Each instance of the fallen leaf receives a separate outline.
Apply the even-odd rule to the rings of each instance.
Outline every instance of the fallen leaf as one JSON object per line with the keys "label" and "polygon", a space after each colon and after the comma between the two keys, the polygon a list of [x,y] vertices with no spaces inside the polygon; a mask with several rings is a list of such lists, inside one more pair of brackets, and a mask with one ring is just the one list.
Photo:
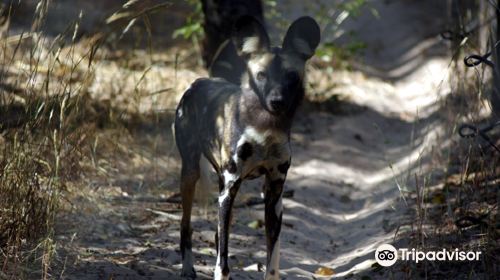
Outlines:
{"label": "fallen leaf", "polygon": [[315,272],[315,274],[323,276],[330,276],[334,274],[335,273],[333,269],[326,267],[322,267],[318,268]]}
{"label": "fallen leaf", "polygon": [[213,249],[206,247],[207,248],[202,248],[200,251],[200,253],[206,255],[211,255],[212,257],[213,253]]}
{"label": "fallen leaf", "polygon": [[255,220],[249,223],[248,224],[247,226],[254,229],[258,229],[262,227],[263,225],[263,221],[259,219],[257,220]]}

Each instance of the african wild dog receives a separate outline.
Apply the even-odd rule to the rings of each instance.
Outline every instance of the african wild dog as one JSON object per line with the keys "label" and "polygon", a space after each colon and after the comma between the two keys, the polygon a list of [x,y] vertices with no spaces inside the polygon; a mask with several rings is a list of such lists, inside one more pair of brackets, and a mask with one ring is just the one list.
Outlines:
{"label": "african wild dog", "polygon": [[314,53],[320,39],[320,31],[316,22],[310,17],[302,17],[295,21],[288,30],[281,48],[277,47],[271,48],[268,35],[260,22],[253,17],[245,16],[237,21],[234,28],[233,41],[239,55],[245,60],[247,72],[243,75],[240,86],[219,78],[203,78],[196,80],[184,94],[177,108],[175,123],[175,138],[182,159],[181,188],[183,213],[181,227],[182,276],[189,278],[196,278],[193,263],[190,220],[195,186],[200,176],[200,158],[205,157],[217,173],[219,180],[219,214],[218,228],[216,236],[217,257],[214,279],[229,279],[228,254],[228,242],[231,211],[234,200],[242,180],[265,176],[265,183],[263,187],[265,206],[265,229],[267,240],[267,267],[264,279],[279,279],[279,238],[282,216],[282,195],[284,183],[291,160],[289,136],[293,117],[304,95],[304,64]]}

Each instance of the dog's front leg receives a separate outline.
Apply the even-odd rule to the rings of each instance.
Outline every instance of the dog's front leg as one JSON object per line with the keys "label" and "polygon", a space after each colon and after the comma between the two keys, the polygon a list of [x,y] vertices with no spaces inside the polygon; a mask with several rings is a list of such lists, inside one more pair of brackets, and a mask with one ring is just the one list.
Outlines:
{"label": "dog's front leg", "polygon": [[229,280],[228,252],[229,231],[232,208],[235,198],[241,182],[240,178],[229,178],[227,177],[234,177],[226,174],[225,178],[221,179],[220,185],[219,204],[218,230],[217,241],[217,260],[214,275],[214,280]]}
{"label": "dog's front leg", "polygon": [[265,190],[265,226],[267,246],[267,263],[265,276],[265,280],[279,280],[279,275],[280,244],[279,237],[281,228],[283,208],[282,207],[282,196],[284,185],[285,174],[276,175],[270,174],[266,176],[266,180],[264,188]]}

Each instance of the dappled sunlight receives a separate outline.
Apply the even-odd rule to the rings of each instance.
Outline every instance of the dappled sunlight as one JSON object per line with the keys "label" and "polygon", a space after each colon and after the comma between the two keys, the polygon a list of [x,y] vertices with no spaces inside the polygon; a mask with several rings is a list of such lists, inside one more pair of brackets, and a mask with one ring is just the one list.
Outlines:
{"label": "dappled sunlight", "polygon": [[[284,229],[283,243],[302,244],[308,248],[297,253],[297,247],[284,246],[284,271],[292,271],[303,276],[312,275],[311,271],[301,270],[301,265],[321,265],[335,269],[335,277],[342,277],[354,272],[369,269],[374,262],[374,251],[377,246],[392,239],[396,230],[403,222],[400,217],[408,208],[405,199],[414,186],[414,174],[425,174],[429,167],[429,162],[436,145],[447,145],[440,138],[445,128],[438,116],[440,100],[450,93],[448,82],[448,65],[445,59],[436,58],[424,63],[407,78],[386,86],[375,86],[378,90],[385,89],[379,96],[359,87],[370,83],[342,83],[340,91],[348,92],[350,102],[369,107],[353,116],[332,118],[315,112],[306,119],[317,119],[316,123],[309,126],[316,132],[310,138],[299,130],[309,142],[297,136],[294,151],[296,158],[288,176],[289,187],[295,189],[295,199],[284,199],[285,210],[284,221],[294,225],[294,230]],[[297,268],[286,267],[294,263],[300,263]],[[385,82],[374,80],[375,84]]]}
{"label": "dappled sunlight", "polygon": [[[417,139],[413,139],[415,147],[410,147],[411,142],[406,146],[402,147],[397,153],[391,153],[392,148],[385,151],[380,151],[377,157],[379,169],[375,171],[368,170],[364,170],[359,166],[356,168],[345,165],[344,160],[347,160],[346,156],[329,154],[330,161],[314,159],[302,162],[292,167],[290,177],[293,180],[302,180],[302,178],[327,179],[331,178],[343,181],[349,183],[355,183],[369,189],[408,170],[420,159],[424,158],[431,151],[433,146],[436,142],[439,133],[443,131],[444,127],[438,123],[426,128],[425,133],[417,143]],[[330,152],[338,149],[345,152],[345,149],[339,149],[339,146],[333,141],[325,142],[317,148],[329,149]],[[392,159],[390,154],[401,154],[405,155]],[[363,151],[356,156],[364,158]],[[351,156],[349,160],[355,160]],[[413,133],[409,131],[406,133]]]}
{"label": "dappled sunlight", "polygon": [[[293,218],[294,213],[300,212],[301,215],[312,215],[321,216],[322,219],[328,219],[335,224],[343,222],[354,222],[357,220],[366,218],[371,215],[374,215],[383,210],[388,208],[389,206],[393,204],[393,199],[387,199],[377,203],[370,203],[364,204],[363,209],[349,213],[348,211],[342,211],[338,213],[328,213],[328,211],[335,211],[333,205],[332,209],[322,209],[320,210],[307,205],[302,204],[296,201],[290,200],[285,200],[285,204],[287,211],[285,218],[291,221],[295,220],[295,221],[307,223],[307,221],[303,221],[299,218]],[[290,217],[286,216],[290,214]]]}
{"label": "dappled sunlight", "polygon": [[[0,34],[4,60],[0,62],[0,95],[0,110],[7,109],[0,122],[0,144],[8,143],[6,151],[23,141],[28,142],[25,150],[5,154],[18,160],[35,148],[45,151],[27,160],[29,168],[16,174],[26,186],[35,185],[45,192],[46,184],[57,182],[61,209],[55,214],[55,225],[50,234],[54,267],[46,276],[67,279],[181,279],[180,226],[183,205],[180,190],[181,163],[172,128],[176,107],[184,92],[197,78],[208,76],[209,71],[202,64],[203,8],[200,1],[135,1],[106,0],[96,6],[99,10],[92,14],[91,1],[51,1],[57,8],[49,12],[47,21],[54,26],[45,30],[31,31],[32,25],[25,23],[25,38],[19,28]],[[305,98],[294,119],[290,133],[292,155],[290,169],[278,168],[281,177],[285,175],[281,236],[281,278],[296,279],[361,278],[366,272],[374,279],[385,279],[375,264],[374,251],[380,244],[407,245],[431,228],[418,224],[435,208],[443,211],[443,224],[461,234],[466,231],[452,219],[462,215],[467,218],[475,205],[461,209],[450,207],[450,196],[461,203],[463,195],[477,190],[479,178],[491,176],[476,169],[468,176],[461,174],[449,182],[441,178],[454,171],[438,164],[455,156],[467,158],[467,162],[454,169],[470,169],[468,157],[452,152],[454,139],[447,139],[457,123],[449,120],[453,103],[469,106],[469,96],[479,99],[487,95],[487,85],[459,88],[470,95],[462,96],[453,81],[467,75],[482,79],[490,74],[479,67],[462,75],[456,68],[463,58],[449,51],[449,43],[439,35],[448,22],[446,3],[432,0],[412,1],[327,1],[265,0],[266,27],[273,42],[282,42],[281,24],[306,14],[316,17],[322,31],[322,40],[316,54],[305,67]],[[233,279],[262,279],[266,264],[265,201],[261,194],[264,181],[262,177],[242,183],[235,201],[230,223],[229,262]],[[215,235],[218,219],[218,185],[204,193],[197,190],[192,219],[194,265],[199,279],[212,279],[216,262]],[[489,117],[494,113],[487,103],[473,113],[463,115],[459,122]],[[485,239],[483,216],[478,216],[469,233]],[[134,15],[134,7],[142,9],[159,2],[163,2],[162,11]],[[61,30],[62,24],[77,13],[72,4],[83,9],[82,18]],[[96,26],[97,15],[104,18],[111,10],[117,23]],[[205,114],[218,99],[210,96],[197,117]],[[484,141],[477,137],[467,139],[468,156],[475,151],[470,143]],[[224,116],[241,116],[241,110],[229,115],[232,106],[224,106]],[[199,3],[198,17],[192,17],[191,3]],[[232,117],[216,118],[219,123],[233,124]],[[468,180],[472,182],[465,192],[456,186]],[[493,216],[494,207],[476,213]],[[320,276],[321,268],[331,269],[331,275]],[[29,8],[34,11],[38,0],[29,1]],[[191,120],[192,111],[178,113]],[[261,168],[259,175],[277,171]],[[236,1],[208,1],[215,3],[240,3]],[[476,153],[488,154],[483,145]],[[485,189],[493,185],[499,180],[495,177]],[[250,39],[243,46],[256,45]],[[362,5],[355,9],[345,3]],[[275,77],[260,71],[264,78]],[[440,184],[434,186],[435,177],[439,177]],[[490,164],[485,160],[477,164],[483,166]],[[10,157],[0,163],[11,164]],[[0,26],[3,11],[0,3]],[[175,29],[180,37],[172,38]],[[219,133],[228,134],[225,126]],[[22,247],[27,242],[19,237]]]}
{"label": "dappled sunlight", "polygon": [[[351,73],[337,72],[330,78],[338,85],[326,94],[331,95],[337,95],[341,98],[345,98],[355,104],[368,107],[386,116],[396,116],[407,121],[415,121],[421,118],[426,118],[437,111],[440,107],[436,105],[451,92],[448,81],[449,59],[445,58],[433,58],[424,62],[407,77],[403,79],[390,83],[376,78],[368,78],[361,73]],[[316,90],[321,90],[321,81],[325,81],[328,74],[320,71],[312,71],[310,77],[314,77],[320,87]]]}

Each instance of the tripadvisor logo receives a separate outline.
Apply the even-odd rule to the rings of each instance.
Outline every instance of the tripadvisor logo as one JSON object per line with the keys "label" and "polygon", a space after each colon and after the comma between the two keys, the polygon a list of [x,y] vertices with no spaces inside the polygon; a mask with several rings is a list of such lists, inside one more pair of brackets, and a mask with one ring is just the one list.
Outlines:
{"label": "tripadvisor logo", "polygon": [[424,260],[431,261],[478,261],[482,252],[478,251],[475,252],[471,251],[459,251],[459,249],[450,250],[444,249],[436,251],[428,251],[426,252],[414,249],[401,248],[398,250],[393,246],[389,244],[382,244],[375,250],[375,258],[378,264],[385,267],[392,266],[398,259],[404,261],[413,261],[417,263]]}
{"label": "tripadvisor logo", "polygon": [[381,244],[376,250],[375,254],[375,258],[378,264],[379,264],[386,267],[391,266],[397,261],[398,257],[397,251],[395,247],[389,244]]}

